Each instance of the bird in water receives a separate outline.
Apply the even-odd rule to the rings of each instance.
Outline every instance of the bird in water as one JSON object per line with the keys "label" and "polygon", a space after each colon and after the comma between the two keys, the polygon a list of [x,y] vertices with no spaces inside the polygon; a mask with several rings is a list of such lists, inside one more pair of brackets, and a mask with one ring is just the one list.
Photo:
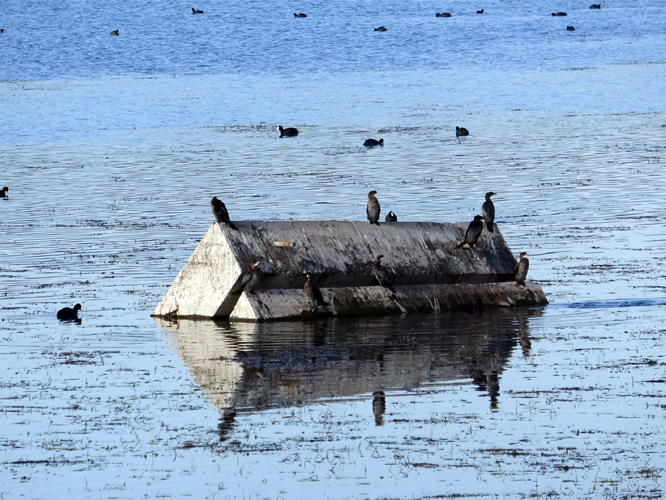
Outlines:
{"label": "bird in water", "polygon": [[6,29],[0,29],[0,33],[6,33]]}
{"label": "bird in water", "polygon": [[484,13],[484,9],[481,9],[476,12],[478,14],[482,14]]}
{"label": "bird in water", "polygon": [[286,129],[281,126],[276,127],[280,132],[280,137],[293,137],[298,136],[299,131],[295,128],[291,127],[287,128]]}
{"label": "bird in water", "polygon": [[4,198],[8,196],[7,195],[8,187],[3,187],[1,191],[0,189],[0,198]]}
{"label": "bird in water", "polygon": [[601,4],[593,4],[588,8],[593,9],[601,9]]}
{"label": "bird in water", "polygon": [[202,10],[197,10],[199,9],[192,8],[192,14],[204,14],[204,11]]}
{"label": "bird in water", "polygon": [[211,209],[218,223],[224,224],[230,228],[234,230],[239,230],[230,220],[228,212],[224,203],[216,197],[213,197],[211,201]]}
{"label": "bird in water", "polygon": [[382,32],[386,32],[387,30],[388,29],[383,26],[381,26],[379,27],[374,29],[374,31]]}
{"label": "bird in water", "polygon": [[517,264],[514,271],[515,275],[515,279],[518,285],[525,286],[525,280],[528,273],[529,267],[529,261],[527,258],[527,252],[521,252],[519,256],[519,260]]}
{"label": "bird in water", "polygon": [[384,141],[383,139],[377,140],[370,138],[365,141],[363,145],[367,147],[382,146],[383,146]]}
{"label": "bird in water", "polygon": [[566,30],[569,31],[575,31],[575,27],[571,26],[567,26]]}
{"label": "bird in water", "polygon": [[469,131],[465,128],[456,126],[456,137],[467,136],[469,135]]}
{"label": "bird in water", "polygon": [[398,220],[397,215],[392,211],[391,210],[385,218],[385,221],[388,222],[397,222]]}
{"label": "bird in water", "polygon": [[373,224],[379,225],[378,222],[380,214],[381,208],[379,203],[376,197],[377,192],[373,190],[368,193],[368,199],[366,213],[367,211],[367,217],[370,223]]}
{"label": "bird in water", "polygon": [[555,17],[563,17],[568,15],[564,12],[558,12],[556,13],[552,13],[551,15]]}
{"label": "bird in water", "polygon": [[294,13],[294,17],[299,18],[305,18],[308,16],[304,13]]}
{"label": "bird in water", "polygon": [[485,193],[485,201],[482,206],[482,212],[483,218],[486,222],[486,226],[489,232],[494,233],[493,224],[495,216],[495,208],[490,196],[497,194],[491,191],[491,192]]}
{"label": "bird in water", "polygon": [[483,217],[478,215],[473,218],[474,219],[469,225],[464,238],[463,242],[458,245],[457,248],[463,247],[468,248],[475,245],[482,232],[483,228]]}
{"label": "bird in water", "polygon": [[452,17],[450,13],[446,12],[442,12],[444,13],[436,13],[436,17],[439,18],[448,18]]}
{"label": "bird in water", "polygon": [[114,36],[119,36],[119,30],[113,30],[110,34]]}
{"label": "bird in water", "polygon": [[394,294],[398,294],[393,286],[393,280],[386,269],[382,266],[381,261],[384,256],[380,254],[373,263],[372,268],[372,272],[379,285],[386,288]]}
{"label": "bird in water", "polygon": [[57,312],[57,319],[63,321],[75,321],[79,320],[78,315],[78,311],[81,310],[82,305],[77,303],[73,308],[67,307],[63,308]]}
{"label": "bird in water", "polygon": [[303,289],[307,297],[310,302],[311,307],[311,311],[316,313],[319,307],[324,307],[327,305],[319,288],[313,283],[312,284],[311,273],[306,273],[307,279],[304,285]]}

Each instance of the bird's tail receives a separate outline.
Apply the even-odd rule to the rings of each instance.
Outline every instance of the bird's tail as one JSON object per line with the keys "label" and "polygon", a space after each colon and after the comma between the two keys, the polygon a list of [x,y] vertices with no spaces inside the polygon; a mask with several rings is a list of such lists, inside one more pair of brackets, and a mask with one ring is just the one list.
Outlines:
{"label": "bird's tail", "polygon": [[230,221],[228,224],[228,226],[232,229],[237,231],[239,230],[237,226]]}
{"label": "bird's tail", "polygon": [[491,221],[487,221],[486,224],[486,226],[489,232],[494,233],[493,224],[493,222]]}

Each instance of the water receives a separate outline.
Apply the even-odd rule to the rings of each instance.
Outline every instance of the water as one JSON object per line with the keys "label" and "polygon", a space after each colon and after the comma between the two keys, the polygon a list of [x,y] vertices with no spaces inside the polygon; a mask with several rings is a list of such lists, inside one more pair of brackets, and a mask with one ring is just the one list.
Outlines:
{"label": "water", "polygon": [[[200,3],[3,1],[0,9],[0,109],[0,186],[10,186],[9,198],[0,200],[0,336],[1,498],[132,498],[161,496],[227,498],[417,498],[463,494],[472,498],[542,496],[655,498],[663,495],[663,421],[664,346],[663,152],[666,133],[666,6],[654,0],[604,4],[599,12],[577,2],[492,1],[482,5],[384,1]],[[437,315],[265,325],[154,322],[149,315],[212,222],[208,202],[214,194],[225,201],[234,219],[362,220],[368,190],[377,189],[384,213],[393,209],[401,220],[466,221],[479,212],[485,191],[496,191],[497,223],[513,251],[530,253],[530,278],[541,283],[552,304],[538,311],[484,311],[483,315]],[[58,324],[54,312],[79,301],[83,304],[82,324]],[[279,140],[276,125],[299,127],[299,137]],[[383,149],[361,147],[369,136],[386,140]],[[472,131],[463,141],[454,137],[456,124]],[[434,18],[441,11],[452,12],[452,19]]]}

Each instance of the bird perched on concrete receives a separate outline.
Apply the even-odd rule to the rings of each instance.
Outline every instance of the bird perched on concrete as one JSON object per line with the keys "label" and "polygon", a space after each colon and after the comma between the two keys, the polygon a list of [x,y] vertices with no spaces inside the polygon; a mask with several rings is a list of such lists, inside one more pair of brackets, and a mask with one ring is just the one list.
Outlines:
{"label": "bird perched on concrete", "polygon": [[113,30],[110,34],[114,36],[119,36],[119,30]]}
{"label": "bird perched on concrete", "polygon": [[394,294],[398,294],[393,286],[393,278],[389,274],[387,270],[382,266],[381,261],[384,256],[380,254],[373,263],[372,268],[372,272],[379,285],[386,288]]}
{"label": "bird perched on concrete", "polygon": [[485,193],[485,201],[482,206],[482,212],[483,218],[486,222],[486,226],[489,232],[494,233],[493,224],[495,216],[495,208],[490,196],[497,194],[491,191],[491,192]]}
{"label": "bird perched on concrete", "polygon": [[456,126],[456,137],[467,136],[469,135],[469,131],[465,128]]}
{"label": "bird perched on concrete", "polygon": [[81,310],[82,305],[77,303],[73,308],[67,307],[63,308],[57,312],[57,319],[64,321],[74,321],[78,320],[78,311]]}
{"label": "bird perched on concrete", "polygon": [[457,248],[463,247],[468,248],[475,245],[482,232],[483,228],[483,217],[478,215],[473,218],[474,219],[469,225],[464,238],[463,242],[459,244]]}
{"label": "bird perched on concrete", "polygon": [[260,282],[262,273],[259,267],[260,261],[256,261],[251,264],[249,272],[242,274],[241,279],[230,289],[229,294],[239,294],[244,291],[248,293],[254,293]]}
{"label": "bird perched on concrete", "polygon": [[385,217],[385,221],[388,222],[397,222],[398,220],[397,215],[392,211],[390,211],[388,215]]}
{"label": "bird perched on concrete", "polygon": [[516,281],[518,285],[525,286],[525,280],[528,273],[529,267],[529,261],[527,258],[527,252],[522,252],[519,256],[519,260],[514,270],[515,276]]}
{"label": "bird perched on concrete", "polygon": [[211,209],[218,223],[224,224],[230,228],[234,230],[239,230],[230,220],[228,212],[223,202],[216,197],[213,197],[211,201]]}
{"label": "bird perched on concrete", "polygon": [[296,128],[291,127],[287,128],[283,128],[282,126],[278,126],[277,128],[280,132],[280,136],[281,138],[286,137],[293,137],[298,136],[299,132]]}
{"label": "bird perched on concrete", "polygon": [[204,11],[202,10],[197,10],[199,9],[192,8],[192,14],[204,14]]}
{"label": "bird perched on concrete", "polygon": [[376,197],[377,192],[373,190],[368,193],[368,199],[366,213],[367,211],[367,217],[370,223],[373,224],[379,225],[378,222],[380,214],[381,208],[379,203]]}
{"label": "bird perched on concrete", "polygon": [[324,307],[327,305],[319,288],[312,282],[310,273],[306,273],[307,279],[304,285],[303,289],[307,297],[310,302],[312,312],[317,312],[319,307]]}
{"label": "bird perched on concrete", "polygon": [[0,198],[4,198],[8,196],[7,195],[8,187],[3,187],[1,191],[0,189]]}
{"label": "bird perched on concrete", "polygon": [[383,138],[378,140],[377,140],[370,138],[365,141],[363,145],[367,147],[382,146],[384,142]]}

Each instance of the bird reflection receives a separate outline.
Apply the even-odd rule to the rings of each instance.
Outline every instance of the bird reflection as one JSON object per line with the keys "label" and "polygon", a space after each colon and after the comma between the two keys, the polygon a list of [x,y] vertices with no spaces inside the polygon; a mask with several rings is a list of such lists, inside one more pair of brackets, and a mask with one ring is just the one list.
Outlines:
{"label": "bird reflection", "polygon": [[384,426],[384,418],[383,416],[386,410],[385,392],[381,391],[377,391],[373,393],[373,404],[372,402],[373,413],[375,417],[375,426]]}
{"label": "bird reflection", "polygon": [[220,441],[224,441],[228,438],[236,424],[235,420],[236,412],[232,409],[228,409],[223,411],[220,420],[218,424],[218,432],[220,437]]}

